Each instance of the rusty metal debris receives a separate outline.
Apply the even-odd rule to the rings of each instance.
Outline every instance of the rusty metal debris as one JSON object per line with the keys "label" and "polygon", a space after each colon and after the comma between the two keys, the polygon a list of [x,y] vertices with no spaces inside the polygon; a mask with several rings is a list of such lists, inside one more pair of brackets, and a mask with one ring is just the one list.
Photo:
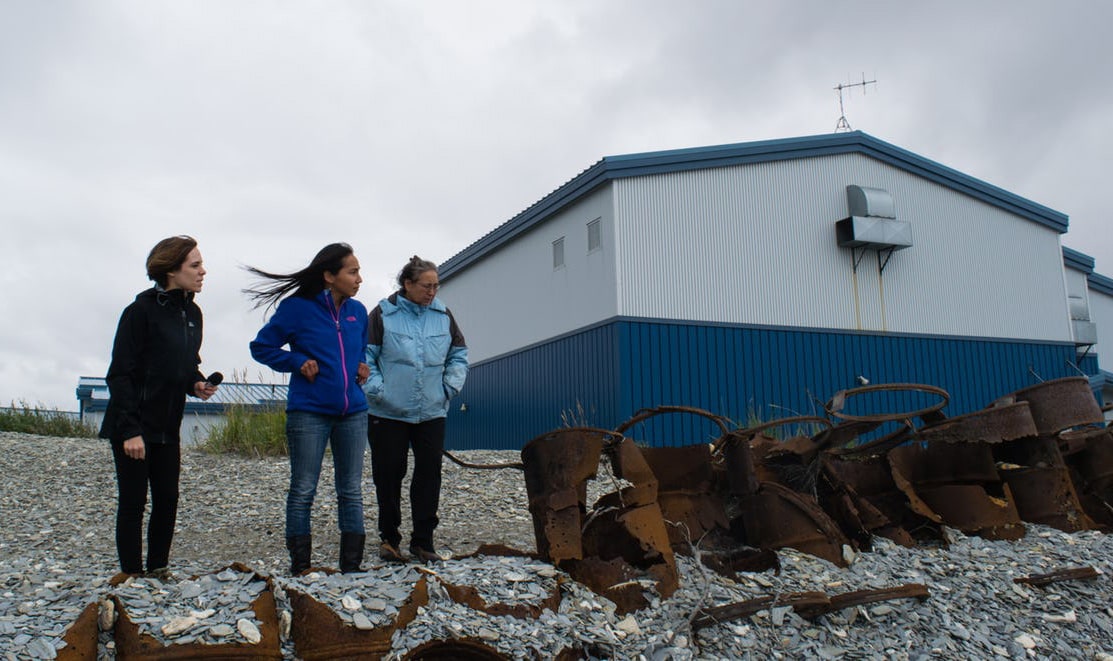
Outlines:
{"label": "rusty metal debris", "polygon": [[1113,530],[1113,435],[1106,427],[1094,426],[1076,430],[1061,432],[1059,436],[1059,445],[1076,491],[1080,503],[1086,513],[1097,526],[1107,530]]}
{"label": "rusty metal debris", "polygon": [[[945,526],[991,539],[1019,539],[1028,521],[1069,531],[1113,528],[1113,430],[1108,429],[1086,379],[1073,377],[1041,383],[1003,396],[983,409],[950,418],[943,411],[951,396],[940,387],[907,383],[868,385],[835,393],[825,405],[826,417],[799,416],[739,429],[712,412],[674,405],[642,410],[612,431],[587,428],[561,429],[534,439],[523,448],[522,457],[539,554],[617,604],[620,613],[643,607],[647,588],[666,598],[679,586],[674,553],[688,554],[723,575],[780,568],[775,550],[790,547],[843,567],[877,535],[909,546],[927,538],[945,542]],[[625,435],[638,423],[661,414],[702,415],[719,428],[720,436],[712,442],[674,442],[668,447],[642,448]],[[831,597],[817,593],[782,596],[777,603],[813,614],[879,599],[928,596],[923,586],[909,585],[890,591],[866,591]],[[699,612],[692,623],[696,627],[754,612],[771,604],[770,597]],[[620,484],[588,507],[585,482],[595,477],[601,460],[607,460]],[[898,402],[889,412],[877,401]]]}
{"label": "rusty metal debris", "polygon": [[450,640],[436,640],[425,643],[413,649],[403,657],[407,661],[506,661],[510,658],[488,645],[480,641],[467,638],[459,638]]}
{"label": "rusty metal debris", "polygon": [[1069,568],[1042,574],[1031,575],[1026,577],[1013,578],[1013,583],[1021,583],[1036,586],[1044,586],[1053,583],[1070,580],[1090,580],[1098,578],[1100,575],[1094,568],[1088,567]]}
{"label": "rusty metal debris", "polygon": [[1014,402],[1009,404],[1003,404],[967,414],[941,420],[935,424],[923,427],[917,431],[917,437],[924,442],[935,443],[983,443],[996,444],[1036,435],[1038,433],[1027,402]]}
{"label": "rusty metal debris", "polygon": [[696,613],[691,622],[691,626],[694,631],[723,622],[739,619],[753,615],[761,611],[777,606],[789,606],[795,609],[799,608],[805,610],[828,607],[830,602],[829,598],[824,592],[802,592],[773,596],[764,596],[749,600],[715,607],[702,609]]}
{"label": "rusty metal debris", "polygon": [[1088,379],[1084,377],[1068,377],[1044,382],[1014,392],[1005,398],[1015,401],[1024,401],[1028,403],[1039,434],[1055,434],[1079,425],[1100,423],[1104,423],[1104,417],[1090,387]]}
{"label": "rusty metal debris", "polygon": [[830,598],[831,606],[831,611],[883,601],[908,598],[915,598],[922,601],[930,597],[929,589],[925,585],[917,583],[911,583],[891,588],[883,588],[872,590],[859,590],[835,595]]}
{"label": "rusty metal debris", "polygon": [[973,443],[929,445],[912,444],[894,448],[888,455],[895,481],[908,499],[910,508],[916,513],[938,523],[957,528],[965,533],[978,535],[991,539],[1017,539],[1023,536],[1025,530],[1008,488],[999,478],[989,445]]}
{"label": "rusty metal debris", "polygon": [[[1075,377],[1044,382],[1003,396],[981,410],[949,418],[943,411],[951,396],[941,388],[919,384],[872,385],[838,392],[824,405],[827,417],[797,416],[740,429],[714,412],[670,405],[641,411],[614,430],[583,427],[554,430],[529,441],[521,451],[522,463],[475,465],[444,454],[465,468],[523,470],[537,549],[534,555],[499,545],[482,545],[474,555],[528,556],[548,561],[615,604],[616,613],[625,614],[671,596],[680,586],[675,553],[688,554],[720,574],[737,579],[736,572],[780,570],[777,549],[793,548],[844,567],[878,535],[908,546],[926,538],[945,540],[944,526],[992,539],[1018,539],[1029,522],[1068,531],[1113,530],[1113,433],[1085,378]],[[394,633],[414,620],[420,608],[428,604],[428,580],[439,580],[450,599],[489,615],[531,619],[560,609],[563,580],[540,601],[527,604],[487,603],[475,587],[448,583],[426,568],[391,624],[364,631],[344,623],[332,609],[292,586],[286,588],[293,612],[290,636],[302,659],[379,658],[390,652]],[[915,584],[829,595],[819,591],[772,595],[696,610],[689,621],[693,631],[776,607],[790,607],[805,619],[884,600],[930,597],[925,585]],[[229,645],[167,653],[122,613],[113,634],[121,654],[137,658],[276,658],[280,653],[273,580],[252,606],[263,622],[261,646],[249,649]],[[625,434],[638,423],[661,414],[701,415],[720,429],[718,439],[643,448]],[[507,657],[479,639],[432,640],[409,652],[405,658],[499,660]],[[1014,583],[1042,586],[1061,581],[1097,579],[1099,572],[1090,566],[1014,578]],[[849,412],[848,400],[886,394],[902,404],[935,397],[929,405],[912,404],[895,411]],[[589,504],[587,482],[596,478],[602,461],[608,462],[615,488]],[[90,604],[72,629],[92,641],[96,634],[96,604]],[[606,653],[569,646],[557,659],[596,658]]]}
{"label": "rusty metal debris", "polygon": [[812,619],[828,613],[850,607],[897,599],[914,598],[922,601],[931,595],[924,584],[913,583],[890,588],[871,590],[861,590],[830,596],[823,592],[804,592],[775,596],[764,596],[744,601],[701,609],[694,614],[691,623],[692,628],[697,631],[703,628],[727,621],[740,619],[777,606],[791,606],[795,612],[806,619]]}
{"label": "rusty metal debris", "polygon": [[[622,613],[647,605],[641,580],[649,582],[660,597],[670,597],[680,582],[664,518],[657,501],[657,480],[635,444],[616,432],[587,428],[575,428],[552,432],[530,441],[522,451],[530,513],[533,518],[538,554],[566,571],[575,579],[615,602]],[[588,511],[586,504],[586,481],[596,475],[600,458],[604,453],[611,462],[614,475],[627,483],[618,491],[605,495]]]}
{"label": "rusty metal debris", "polygon": [[428,604],[427,576],[423,576],[418,579],[410,596],[400,608],[393,624],[369,630],[360,630],[344,622],[331,608],[307,594],[292,588],[286,590],[292,609],[291,635],[298,657],[307,661],[321,661],[350,658],[380,658],[390,652],[392,637],[396,630],[403,628],[415,619],[418,608]]}

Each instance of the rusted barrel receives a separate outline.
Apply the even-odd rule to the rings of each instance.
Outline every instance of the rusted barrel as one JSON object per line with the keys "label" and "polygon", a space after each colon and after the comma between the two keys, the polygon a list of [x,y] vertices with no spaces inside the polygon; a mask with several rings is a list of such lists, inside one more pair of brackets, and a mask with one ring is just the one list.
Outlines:
{"label": "rusted barrel", "polygon": [[556,564],[565,559],[579,559],[583,557],[581,530],[586,507],[586,481],[596,475],[600,456],[605,442],[612,437],[612,432],[589,428],[567,428],[546,433],[528,442],[521,451],[528,498],[528,505],[533,521],[537,549],[540,556]]}

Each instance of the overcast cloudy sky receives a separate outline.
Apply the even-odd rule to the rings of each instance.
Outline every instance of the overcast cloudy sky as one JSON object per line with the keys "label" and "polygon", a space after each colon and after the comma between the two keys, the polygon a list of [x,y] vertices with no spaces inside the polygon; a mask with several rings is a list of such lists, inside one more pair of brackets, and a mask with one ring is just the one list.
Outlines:
{"label": "overcast cloudy sky", "polygon": [[414,253],[440,263],[605,155],[831,133],[839,116],[835,84],[878,80],[845,96],[847,119],[857,129],[1069,215],[1064,244],[1097,258],[1097,271],[1113,276],[1113,241],[1108,226],[1113,82],[1110,72],[1113,3],[1099,1],[921,2],[578,0],[318,1],[0,0],[0,208],[4,263],[0,276],[0,405],[23,402],[76,411],[75,389],[79,375],[104,376],[119,312],[147,283],[143,264],[151,245],[168,234],[197,236],[209,272],[199,302],[205,313],[204,370],[238,371],[254,381],[276,378],[251,360],[246,346],[264,320],[239,291],[250,283],[240,265],[295,271],[326,243],[345,240],[355,246],[366,279],[359,298],[370,306],[389,290],[402,263]]}

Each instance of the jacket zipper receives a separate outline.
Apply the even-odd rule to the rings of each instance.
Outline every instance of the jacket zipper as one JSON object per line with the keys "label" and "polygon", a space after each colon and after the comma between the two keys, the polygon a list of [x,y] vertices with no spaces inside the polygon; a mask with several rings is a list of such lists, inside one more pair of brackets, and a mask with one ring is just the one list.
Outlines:
{"label": "jacket zipper", "polygon": [[[184,307],[180,311],[181,324],[182,328],[184,350],[188,353],[190,344],[189,340],[188,319],[187,313]],[[167,419],[171,419],[172,404],[168,403],[167,408]],[[181,369],[181,365],[176,365],[175,369]]]}
{"label": "jacket zipper", "polygon": [[346,413],[349,407],[348,390],[348,375],[346,371],[346,360],[341,329],[340,310],[336,308],[332,299],[331,293],[325,292],[330,313],[335,323],[340,354],[340,368],[343,378],[343,397],[344,405],[342,411],[342,415]]}

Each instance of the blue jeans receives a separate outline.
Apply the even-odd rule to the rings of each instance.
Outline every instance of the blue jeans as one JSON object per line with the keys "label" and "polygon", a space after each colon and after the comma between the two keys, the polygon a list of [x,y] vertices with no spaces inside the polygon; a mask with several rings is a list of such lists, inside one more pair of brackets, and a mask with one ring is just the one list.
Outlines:
{"label": "blue jeans", "polygon": [[341,417],[302,411],[287,411],[286,427],[291,473],[286,510],[286,537],[308,535],[311,531],[311,512],[321,471],[326,445],[332,449],[338,510],[338,523],[340,532],[364,534],[364,523],[362,497],[362,480],[364,449],[366,442],[367,416],[365,410]]}

